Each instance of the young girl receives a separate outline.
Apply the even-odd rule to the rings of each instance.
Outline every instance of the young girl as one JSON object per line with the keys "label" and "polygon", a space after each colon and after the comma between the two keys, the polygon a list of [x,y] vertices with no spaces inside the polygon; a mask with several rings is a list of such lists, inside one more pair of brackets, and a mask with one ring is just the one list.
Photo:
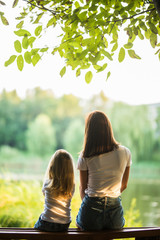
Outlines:
{"label": "young girl", "polygon": [[127,186],[131,162],[131,152],[125,147],[120,145],[114,138],[111,124],[107,116],[102,111],[94,111],[89,114],[85,124],[85,128],[84,145],[82,153],[80,155],[78,162],[78,168],[80,172],[80,194],[82,201],[76,220],[77,226],[83,230],[91,230],[114,229],[121,229],[124,225],[125,221],[123,215],[123,208],[122,208],[120,195]]}
{"label": "young girl", "polygon": [[45,197],[45,201],[44,210],[40,216],[34,227],[35,228],[44,231],[66,231],[69,226],[71,221],[70,210],[71,199],[73,195],[74,191],[74,172],[73,161],[71,155],[67,151],[63,150],[57,150],[50,160],[47,170],[43,186],[42,191]]}

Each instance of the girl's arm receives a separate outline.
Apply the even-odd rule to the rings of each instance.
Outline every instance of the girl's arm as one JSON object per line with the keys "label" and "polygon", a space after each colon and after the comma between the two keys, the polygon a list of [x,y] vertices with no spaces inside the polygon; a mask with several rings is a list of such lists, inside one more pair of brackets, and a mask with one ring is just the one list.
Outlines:
{"label": "girl's arm", "polygon": [[120,189],[121,193],[127,188],[127,187],[129,176],[130,171],[130,167],[126,167],[122,180],[121,191]]}
{"label": "girl's arm", "polygon": [[88,180],[88,171],[84,171],[80,170],[80,185],[79,189],[81,198],[83,201],[83,199],[85,195],[85,189],[87,188]]}

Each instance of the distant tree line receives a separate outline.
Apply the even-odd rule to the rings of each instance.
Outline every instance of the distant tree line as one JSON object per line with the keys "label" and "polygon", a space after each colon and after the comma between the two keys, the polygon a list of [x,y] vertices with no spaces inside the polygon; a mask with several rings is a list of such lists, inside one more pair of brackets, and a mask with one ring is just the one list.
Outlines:
{"label": "distant tree line", "polygon": [[116,140],[125,145],[131,149],[133,161],[160,161],[159,157],[160,153],[160,106],[155,108],[147,105],[136,106],[132,106],[119,102],[114,102],[109,99],[101,91],[101,94],[93,96],[93,98],[85,101],[72,95],[64,95],[58,98],[57,98],[51,90],[43,90],[39,88],[34,88],[36,89],[28,90],[24,99],[22,99],[17,95],[16,91],[8,92],[4,90],[0,95],[0,147],[6,145],[24,151],[28,151],[42,156],[53,153],[57,149],[64,148],[71,152],[76,160],[79,152],[81,151],[83,142],[85,117],[88,112],[96,109],[104,111],[110,118],[113,128]]}

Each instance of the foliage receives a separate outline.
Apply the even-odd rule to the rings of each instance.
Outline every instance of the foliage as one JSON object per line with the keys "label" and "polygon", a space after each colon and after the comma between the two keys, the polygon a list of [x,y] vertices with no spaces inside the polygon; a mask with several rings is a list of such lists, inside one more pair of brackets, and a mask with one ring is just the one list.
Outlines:
{"label": "foliage", "polygon": [[48,155],[49,153],[51,154],[55,151],[56,141],[55,136],[55,132],[53,127],[51,123],[51,121],[49,117],[43,114],[44,115],[40,114],[42,115],[38,115],[34,121],[30,123],[26,134],[27,136],[27,140],[26,138],[28,149],[29,151],[42,156]]}
{"label": "foliage", "polygon": [[0,148],[0,155],[3,160],[3,161],[7,161],[7,159],[14,158],[18,158],[16,157],[22,153],[17,149],[6,145],[7,146],[3,145],[4,146]]}
{"label": "foliage", "polygon": [[39,216],[39,215],[43,208],[43,199],[39,182],[33,182],[26,181],[28,182],[20,181],[22,182],[16,181],[18,182],[0,180],[0,189],[1,201],[0,206],[1,210],[0,217],[0,226],[3,227],[33,227],[35,223]]}
{"label": "foliage", "polygon": [[15,144],[18,148],[23,149],[25,148],[24,143],[24,137],[25,139],[24,133],[27,128],[27,125],[25,121],[25,117],[26,116],[22,115],[23,109],[23,104],[15,91],[8,93],[4,90],[0,96],[0,111],[1,115],[0,122],[0,145],[4,144],[5,145],[15,146]]}
{"label": "foliage", "polygon": [[[96,109],[104,111],[110,118],[116,140],[130,148],[132,155],[133,162],[148,161],[155,161],[159,162],[160,144],[160,111],[158,106],[147,105],[135,106],[131,106],[123,103],[113,102],[102,93],[86,101],[80,99],[72,95],[65,95],[57,99],[52,92],[37,88],[28,92],[26,96],[23,100],[17,96],[15,91],[10,93],[3,91],[0,95],[0,111],[1,115],[0,122],[0,146],[7,145],[13,148],[17,148],[20,150],[27,151],[28,142],[34,150],[39,146],[39,148],[47,152],[45,148],[51,147],[50,143],[46,144],[48,140],[52,145],[52,151],[47,153],[51,155],[55,149],[63,148],[67,148],[70,153],[77,159],[77,153],[82,149],[84,129],[84,124],[85,114]],[[40,115],[44,115],[51,120],[47,124],[43,122],[43,127],[38,128],[39,124],[35,119]],[[27,140],[27,132],[31,134],[30,137],[31,140]],[[41,141],[43,147],[40,147],[40,139]],[[32,144],[34,140],[37,144]],[[33,159],[33,155],[29,157]],[[54,131],[53,135],[50,133]],[[44,136],[47,134],[48,138]]]}
{"label": "foliage", "polygon": [[82,117],[82,109],[79,103],[80,100],[72,95],[65,95],[60,98],[56,98],[52,92],[48,90],[41,90],[40,88],[36,88],[27,92],[25,99],[20,99],[15,91],[9,92],[3,91],[0,95],[0,111],[1,115],[0,122],[0,145],[8,145],[23,150],[27,150],[26,141],[26,132],[28,129],[30,123],[33,122],[38,115],[43,114],[47,115],[51,120],[52,127],[55,129],[56,141],[56,148],[63,148],[63,141],[64,133],[66,129],[74,117]]}
{"label": "foliage", "polygon": [[153,122],[155,122],[150,119],[150,113],[149,109],[147,105],[138,106],[134,106],[130,107],[121,103],[115,103],[114,108],[112,108],[110,113],[110,117],[114,130],[115,137],[121,144],[125,145],[132,150],[132,158],[135,162],[140,160],[145,161],[149,161],[154,158],[153,157],[154,139],[154,127]]}
{"label": "foliage", "polygon": [[78,119],[76,119],[71,122],[66,131],[64,137],[64,148],[71,152],[75,160],[79,159],[78,158],[78,156],[82,148],[84,135],[84,123],[82,123],[82,121]]}
{"label": "foliage", "polygon": [[[160,27],[159,23],[160,17],[160,5],[158,0],[151,1],[145,0],[136,0],[132,1],[126,0],[121,1],[113,0],[65,0],[61,1],[43,0],[24,0],[25,4],[19,3],[18,5],[18,0],[14,0],[13,7],[17,5],[21,6],[21,13],[16,17],[17,23],[15,33],[18,39],[14,43],[16,54],[12,55],[5,63],[6,67],[16,60],[18,68],[21,72],[24,66],[24,61],[28,64],[36,65],[44,54],[48,52],[52,54],[58,52],[61,57],[65,59],[66,64],[60,72],[61,77],[65,74],[67,65],[76,71],[77,78],[85,68],[89,70],[85,76],[86,83],[90,83],[92,79],[92,72],[88,69],[94,69],[99,73],[107,69],[107,79],[110,75],[107,65],[116,56],[119,62],[123,61],[127,54],[130,58],[139,59],[141,58],[135,51],[134,46],[134,42],[138,39],[142,40],[147,39],[150,43],[152,48],[156,49],[156,53],[160,59],[160,44],[159,40],[160,32]],[[61,33],[59,35],[58,46],[50,46],[43,40],[44,45],[38,46],[39,39],[51,31],[55,34],[57,27],[61,28]],[[0,13],[3,25],[9,24],[2,11]],[[5,4],[2,0],[1,5]],[[27,28],[28,21],[29,23]]]}
{"label": "foliage", "polygon": [[125,216],[126,220],[125,227],[141,227],[142,225],[142,223],[140,219],[140,213],[138,209],[136,209],[136,198],[133,198],[131,202],[130,208],[125,212]]}

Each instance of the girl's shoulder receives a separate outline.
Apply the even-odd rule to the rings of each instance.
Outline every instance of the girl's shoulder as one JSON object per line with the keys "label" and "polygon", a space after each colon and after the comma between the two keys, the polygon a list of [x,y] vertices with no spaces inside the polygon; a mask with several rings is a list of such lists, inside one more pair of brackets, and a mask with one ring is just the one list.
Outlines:
{"label": "girl's shoulder", "polygon": [[51,180],[49,179],[45,179],[43,183],[42,191],[45,191],[49,186],[51,182]]}

